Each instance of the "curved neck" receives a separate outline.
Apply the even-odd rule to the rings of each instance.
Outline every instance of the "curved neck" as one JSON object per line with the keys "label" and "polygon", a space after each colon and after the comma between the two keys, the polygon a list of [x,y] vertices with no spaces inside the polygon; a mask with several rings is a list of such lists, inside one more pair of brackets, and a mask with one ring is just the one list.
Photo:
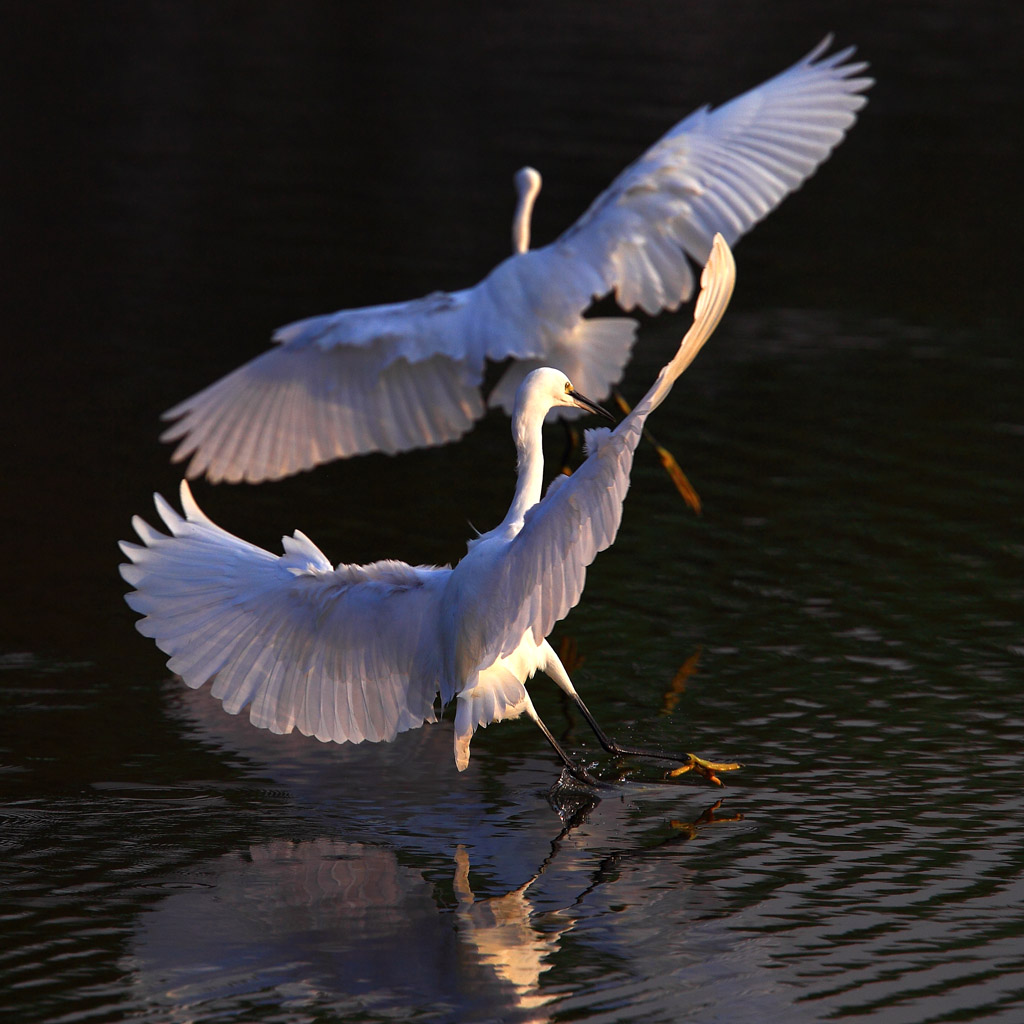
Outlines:
{"label": "curved neck", "polygon": [[513,252],[519,254],[527,252],[530,244],[532,213],[533,207],[541,186],[541,179],[539,173],[531,167],[524,167],[518,171],[514,177],[514,182],[518,198],[512,226],[512,238]]}
{"label": "curved neck", "polygon": [[537,503],[541,497],[544,467],[542,437],[542,426],[548,407],[541,407],[539,403],[528,403],[521,406],[518,401],[513,411],[512,432],[517,454],[517,484],[512,503],[502,525],[507,526],[517,523],[521,524],[527,510]]}

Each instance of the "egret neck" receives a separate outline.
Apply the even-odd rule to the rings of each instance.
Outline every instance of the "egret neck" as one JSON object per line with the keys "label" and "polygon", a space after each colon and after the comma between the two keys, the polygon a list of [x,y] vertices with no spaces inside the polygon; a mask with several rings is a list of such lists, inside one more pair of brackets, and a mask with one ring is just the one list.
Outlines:
{"label": "egret neck", "polygon": [[614,421],[614,417],[603,407],[575,390],[564,374],[551,368],[540,368],[531,372],[518,389],[513,409],[512,434],[517,454],[517,486],[510,508],[499,529],[518,533],[527,511],[541,500],[544,467],[542,429],[545,418],[554,407],[567,406],[586,410]]}
{"label": "egret neck", "polygon": [[542,428],[544,420],[551,407],[550,402],[533,390],[521,387],[517,395],[513,414],[512,433],[517,455],[517,485],[511,505],[502,523],[502,528],[515,527],[516,533],[521,527],[526,511],[541,499],[544,466],[543,453]]}
{"label": "egret neck", "polygon": [[519,254],[527,252],[530,246],[532,211],[541,187],[541,175],[532,167],[526,166],[517,171],[514,177],[514,184],[517,194],[517,204],[513,219],[512,234],[513,252]]}

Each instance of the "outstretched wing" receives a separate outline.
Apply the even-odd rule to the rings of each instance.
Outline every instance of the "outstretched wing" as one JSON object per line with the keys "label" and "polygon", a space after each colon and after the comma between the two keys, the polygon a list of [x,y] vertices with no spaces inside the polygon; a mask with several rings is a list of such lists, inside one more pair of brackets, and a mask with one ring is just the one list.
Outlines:
{"label": "outstretched wing", "polygon": [[868,65],[851,61],[852,48],[821,57],[832,41],[829,36],[809,54],[787,70],[716,109],[701,108],[683,120],[620,175],[575,224],[543,252],[553,264],[569,252],[576,261],[587,263],[604,284],[595,294],[615,293],[619,304],[628,311],[638,306],[649,314],[676,307],[690,296],[694,280],[683,252],[702,265],[707,260],[714,234],[721,233],[731,245],[812,175],[844,137],[866,99],[861,94],[873,81],[859,75]]}
{"label": "outstretched wing", "polygon": [[249,704],[251,724],[282,734],[295,729],[324,741],[382,741],[432,720],[437,681],[430,652],[435,648],[440,591],[451,570],[388,562],[333,568],[317,547],[300,532],[283,539],[284,556],[277,556],[228,533],[204,516],[184,480],[180,488],[184,519],[158,494],[154,499],[170,536],[154,530],[138,516],[132,522],[143,544],[120,543],[130,562],[120,566],[122,577],[136,589],[125,596],[129,606],[146,616],[135,625],[170,656],[168,667],[194,689],[213,679],[212,692],[233,715]]}
{"label": "outstretched wing", "polygon": [[186,475],[227,481],[276,479],[328,460],[371,451],[393,452],[447,442],[462,436],[485,411],[479,391],[486,360],[518,359],[495,389],[491,402],[509,408],[520,379],[536,365],[556,365],[598,400],[621,375],[635,338],[636,322],[623,316],[600,323],[582,318],[594,298],[614,292],[621,307],[655,313],[689,299],[694,280],[686,255],[702,263],[717,231],[733,242],[817,170],[853,123],[871,79],[859,76],[865,64],[849,60],[852,49],[823,57],[828,39],[793,67],[714,111],[702,108],[683,120],[614,181],[573,226],[551,245],[510,256],[473,288],[388,306],[343,311],[287,325],[274,336],[281,344],[165,413],[174,422],[161,439],[179,442],[173,459],[190,459]]}
{"label": "outstretched wing", "polygon": [[163,418],[177,421],[162,434],[161,440],[179,443],[172,460],[190,459],[187,477],[206,475],[212,482],[257,482],[283,477],[331,460],[374,451],[389,453],[450,442],[464,435],[485,410],[479,389],[484,369],[484,355],[459,343],[466,293],[439,293],[407,303],[345,311],[289,324],[275,332],[277,345],[166,412]]}
{"label": "outstretched wing", "polygon": [[717,235],[701,280],[702,289],[695,308],[694,322],[673,358],[661,371],[653,386],[633,410],[614,430],[599,429],[587,431],[588,457],[570,477],[556,477],[542,500],[525,514],[523,528],[510,546],[506,557],[507,575],[503,583],[509,607],[518,608],[505,631],[501,655],[509,654],[517,646],[527,629],[531,629],[538,644],[578,601],[583,590],[587,565],[612,543],[619,528],[635,450],[648,414],[664,400],[674,383],[716,328],[731,298],[735,279],[735,263],[723,238]]}

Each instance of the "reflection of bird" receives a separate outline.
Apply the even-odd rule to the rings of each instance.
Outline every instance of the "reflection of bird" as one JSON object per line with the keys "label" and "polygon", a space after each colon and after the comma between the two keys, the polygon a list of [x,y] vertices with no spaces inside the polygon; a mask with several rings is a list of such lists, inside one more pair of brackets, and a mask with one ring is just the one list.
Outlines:
{"label": "reflection of bird", "polygon": [[468,948],[472,948],[481,963],[491,968],[497,977],[511,984],[518,1009],[530,1014],[523,1019],[535,1024],[551,1019],[542,1009],[555,998],[558,989],[542,989],[539,977],[552,966],[551,959],[560,947],[562,936],[574,926],[575,918],[561,909],[539,913],[529,895],[529,890],[547,865],[547,860],[535,874],[517,888],[499,895],[477,898],[470,883],[470,858],[464,845],[456,847],[453,889],[459,905],[456,909],[460,937]]}
{"label": "reflection of bird", "polygon": [[[519,388],[511,425],[519,461],[517,487],[507,515],[496,528],[470,541],[466,556],[453,568],[413,567],[395,560],[333,568],[317,547],[300,531],[283,539],[284,555],[279,558],[220,529],[200,511],[184,481],[181,490],[184,520],[158,495],[156,505],[172,536],[164,536],[136,516],[134,525],[144,545],[121,544],[131,563],[121,566],[122,576],[135,588],[126,601],[145,617],[136,626],[171,657],[167,665],[194,688],[213,678],[212,692],[232,714],[251,702],[251,723],[283,734],[297,729],[326,741],[388,740],[433,718],[436,692],[445,703],[456,697],[455,756],[459,770],[468,766],[470,742],[476,727],[527,713],[537,723],[567,766],[576,768],[537,715],[523,683],[541,669],[574,700],[606,749],[616,753],[650,753],[617,746],[598,728],[545,637],[580,599],[587,565],[615,539],[635,450],[648,414],[660,404],[717,325],[731,297],[736,270],[728,246],[719,235],[704,273],[693,325],[649,392],[615,430],[588,431],[589,456],[571,477],[558,476],[542,498],[543,455],[540,429],[551,408],[601,409],[574,389],[566,375],[552,367],[535,369]],[[685,755],[671,757],[714,778],[711,764]]]}
{"label": "reflection of bird", "polygon": [[[517,1021],[538,1020],[538,979],[545,966],[540,950],[557,952],[559,935],[501,930],[483,912],[489,900],[477,900],[480,912],[455,915],[437,905],[433,883],[387,844],[320,838],[300,842],[280,840],[246,846],[191,867],[189,884],[166,884],[151,911],[135,921],[128,974],[144,1017],[173,1024],[212,1019],[254,1021],[254,1003],[289,1007],[281,1016],[291,1020],[408,1019],[409,1006],[432,1009],[431,1019],[477,1020],[512,1013]],[[510,960],[525,964],[512,980],[502,973],[499,961],[486,957],[504,939]],[[540,916],[565,930],[570,925],[545,912]],[[532,954],[538,962],[533,986],[527,966]],[[482,1015],[481,1006],[495,1009]]]}
{"label": "reflection of bird", "polygon": [[621,308],[654,314],[688,300],[694,282],[686,256],[704,263],[716,231],[732,244],[815,171],[850,128],[872,80],[858,76],[867,65],[850,61],[850,49],[823,57],[828,39],[791,68],[713,111],[705,107],[693,112],[618,176],[572,227],[546,247],[529,250],[530,219],[541,176],[527,167],[515,176],[520,198],[513,226],[513,254],[473,287],[396,304],[348,310],[295,322],[275,332],[276,346],[169,410],[163,440],[179,442],[174,459],[190,459],[186,475],[234,482],[276,479],[330,460],[373,451],[391,453],[451,441],[465,434],[486,409],[481,389],[486,361],[513,360],[487,399],[510,413],[518,385],[534,367],[561,368],[581,391],[601,401],[621,377],[635,339],[637,321],[626,317],[583,317],[593,299],[613,292]]}

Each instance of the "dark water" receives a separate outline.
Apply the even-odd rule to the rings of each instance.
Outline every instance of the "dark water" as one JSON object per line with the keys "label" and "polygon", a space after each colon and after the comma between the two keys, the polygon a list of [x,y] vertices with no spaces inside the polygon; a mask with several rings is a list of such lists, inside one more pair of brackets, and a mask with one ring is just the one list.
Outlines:
{"label": "dark water", "polygon": [[[1024,1010],[1024,573],[1020,219],[1021,13],[996,3],[520,4],[477,12],[376,5],[6,5],[0,27],[6,382],[3,406],[5,579],[0,639],[0,1003],[12,1021],[795,1021],[869,1017],[888,1022],[1019,1021]],[[819,175],[737,248],[740,283],[723,327],[650,425],[675,451],[705,501],[702,518],[687,514],[646,452],[639,456],[620,538],[592,568],[582,603],[556,631],[584,657],[574,676],[590,705],[622,738],[746,762],[721,792],[638,765],[596,806],[562,785],[542,738],[529,723],[500,724],[478,735],[468,772],[454,771],[449,723],[417,731],[386,747],[340,748],[259,733],[173,681],[122,601],[115,542],[178,478],[157,438],[159,412],[261,348],[272,327],[299,316],[473,283],[507,251],[512,170],[528,161],[546,173],[536,225],[539,242],[565,227],[628,160],[697,103],[723,100],[790,63],[830,29],[869,59],[878,82],[860,124]],[[485,528],[504,514],[513,474],[505,421],[491,419],[458,446],[391,459],[370,457],[264,487],[196,487],[200,500],[223,525],[268,546],[298,525],[336,559],[457,559],[472,523]],[[642,393],[686,325],[688,313],[646,325],[625,389]],[[606,775],[615,773],[542,679],[532,687],[542,715]]]}

